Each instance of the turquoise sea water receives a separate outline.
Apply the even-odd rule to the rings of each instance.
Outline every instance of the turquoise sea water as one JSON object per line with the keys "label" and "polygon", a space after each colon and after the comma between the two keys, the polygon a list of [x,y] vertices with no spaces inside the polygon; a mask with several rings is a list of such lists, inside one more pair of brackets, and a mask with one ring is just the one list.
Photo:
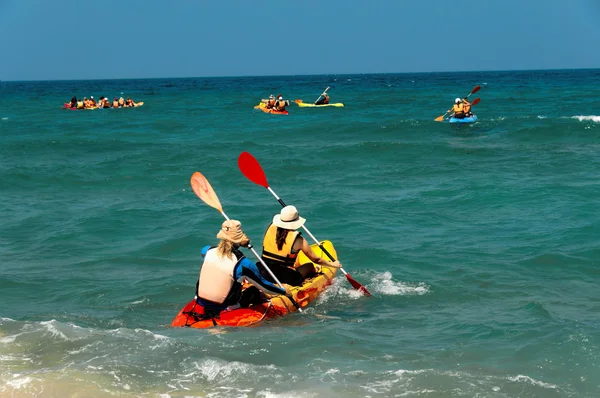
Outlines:
{"label": "turquoise sea water", "polygon": [[[321,397],[595,397],[600,395],[600,261],[600,70],[268,77],[0,83],[0,396]],[[246,180],[236,165],[240,152],[249,150],[262,164],[273,190],[308,219],[306,224],[318,239],[331,239],[346,270],[375,295],[369,299],[355,292],[343,276],[306,311],[244,329],[197,330],[168,327],[178,310],[191,299],[199,271],[201,246],[213,244],[223,216],[196,198],[189,185],[190,174],[199,170],[209,179],[229,217],[240,219],[257,247],[270,218],[281,208],[268,191]],[[328,86],[332,102],[344,102],[345,108],[299,108],[293,103],[287,116],[265,114],[252,107],[272,93],[312,101]],[[60,109],[72,96],[129,96],[146,104],[136,109],[72,111]],[[432,120],[480,84],[477,124],[457,126]]]}

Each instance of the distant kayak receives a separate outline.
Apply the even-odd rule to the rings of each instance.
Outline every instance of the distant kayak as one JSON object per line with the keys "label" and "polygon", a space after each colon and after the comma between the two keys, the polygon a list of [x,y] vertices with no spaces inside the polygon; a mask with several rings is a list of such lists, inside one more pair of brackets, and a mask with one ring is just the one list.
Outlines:
{"label": "distant kayak", "polygon": [[466,117],[461,119],[452,117],[449,120],[448,118],[449,123],[473,123],[477,121],[478,119],[476,115],[474,115],[470,117]]}
{"label": "distant kayak", "polygon": [[[106,109],[115,109],[126,108],[130,108],[133,106],[125,107],[121,107],[115,108],[111,107],[105,108],[100,108],[96,106],[85,108],[72,108],[69,103],[64,103],[63,108],[63,109],[74,110],[87,110]],[[140,107],[144,105],[144,102],[143,102],[134,103],[134,107]]]}
{"label": "distant kayak", "polygon": [[301,100],[294,100],[294,102],[298,104],[299,107],[344,107],[344,104],[342,103],[334,103],[326,104],[316,105],[312,103],[305,103]]}
{"label": "distant kayak", "polygon": [[261,102],[261,103],[257,105],[253,108],[258,109],[259,109],[266,113],[275,114],[280,114],[287,115],[288,113],[288,111],[286,110],[280,111],[273,109],[271,109],[267,108],[265,103]]}

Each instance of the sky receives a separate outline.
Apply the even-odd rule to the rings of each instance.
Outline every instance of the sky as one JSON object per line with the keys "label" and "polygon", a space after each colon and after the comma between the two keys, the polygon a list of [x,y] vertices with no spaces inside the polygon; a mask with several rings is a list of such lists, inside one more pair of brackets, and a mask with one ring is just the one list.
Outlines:
{"label": "sky", "polygon": [[64,80],[177,77],[250,76],[377,73],[600,68],[600,0],[453,0],[368,0],[283,1],[133,0],[72,1],[48,0],[0,0],[0,80]]}

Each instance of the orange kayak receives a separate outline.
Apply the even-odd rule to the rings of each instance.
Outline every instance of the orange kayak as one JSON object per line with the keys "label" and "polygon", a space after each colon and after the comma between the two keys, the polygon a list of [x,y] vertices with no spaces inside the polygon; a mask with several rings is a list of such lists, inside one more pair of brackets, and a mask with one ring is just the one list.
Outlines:
{"label": "orange kayak", "polygon": [[[280,295],[272,297],[268,301],[245,308],[240,308],[229,310],[225,310],[213,317],[205,316],[203,307],[196,303],[195,297],[182,308],[173,320],[171,326],[176,327],[209,328],[216,326],[245,327],[254,325],[266,319],[282,316],[297,310],[288,297]],[[332,282],[338,268],[323,267],[320,273],[314,277],[305,280],[302,286],[292,287],[292,296],[300,307],[304,308],[320,296]],[[335,249],[330,241],[322,241],[321,243],[327,251],[337,258]],[[311,262],[301,251],[296,261],[297,265]],[[316,255],[326,257],[318,245],[314,244],[310,247]]]}
{"label": "orange kayak", "polygon": [[261,102],[260,104],[255,106],[254,108],[257,109],[259,109],[266,113],[275,114],[282,114],[287,115],[288,113],[288,111],[286,110],[280,111],[273,109],[271,109],[267,108],[265,103]]}

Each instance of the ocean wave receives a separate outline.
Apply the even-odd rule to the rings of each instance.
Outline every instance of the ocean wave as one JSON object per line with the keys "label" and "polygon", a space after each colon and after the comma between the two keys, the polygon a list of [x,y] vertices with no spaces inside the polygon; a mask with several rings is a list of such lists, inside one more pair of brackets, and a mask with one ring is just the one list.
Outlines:
{"label": "ocean wave", "polygon": [[524,382],[530,384],[548,389],[556,389],[559,387],[554,384],[546,383],[532,378],[528,376],[522,375],[518,375],[514,377],[507,377],[507,380],[515,382]]}
{"label": "ocean wave", "polygon": [[[483,395],[488,396],[490,389],[501,396],[536,396],[553,389],[558,392],[566,392],[555,384],[543,382],[525,375],[507,376],[485,375],[461,371],[446,371],[429,368],[425,369],[387,371],[377,375],[375,380],[363,384],[361,388],[371,393],[389,396],[399,392],[403,392],[399,396],[428,395],[422,391],[437,392],[444,397],[449,390],[460,396],[478,396]],[[519,383],[515,387],[514,383]],[[524,382],[527,387],[523,387]]]}
{"label": "ocean wave", "polygon": [[587,121],[600,122],[600,116],[593,115],[587,116],[582,115],[578,116],[572,116],[572,119],[576,119],[580,121]]}

